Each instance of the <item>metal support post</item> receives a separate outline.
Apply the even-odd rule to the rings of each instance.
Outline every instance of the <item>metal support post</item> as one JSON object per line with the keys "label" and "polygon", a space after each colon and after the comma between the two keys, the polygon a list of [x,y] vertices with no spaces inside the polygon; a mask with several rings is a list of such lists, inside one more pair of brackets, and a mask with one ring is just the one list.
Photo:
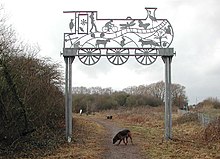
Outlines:
{"label": "metal support post", "polygon": [[66,137],[68,142],[71,142],[72,134],[72,63],[75,57],[65,57],[64,59],[66,64],[65,77],[66,78],[65,81],[65,116],[66,132]]}
{"label": "metal support post", "polygon": [[68,86],[69,86],[68,81],[68,76],[69,78],[68,71],[69,70],[68,67],[69,65],[68,64],[69,60],[68,57],[64,57],[65,65],[66,63],[65,70],[65,119],[66,133],[66,138],[68,138],[68,126],[69,128],[68,121],[68,104],[69,106],[68,101],[68,91],[69,93],[68,89],[69,91]]}
{"label": "metal support post", "polygon": [[172,56],[162,56],[162,58],[165,64],[165,139],[168,140],[172,138],[172,105],[171,100],[172,102],[171,95],[171,66]]}

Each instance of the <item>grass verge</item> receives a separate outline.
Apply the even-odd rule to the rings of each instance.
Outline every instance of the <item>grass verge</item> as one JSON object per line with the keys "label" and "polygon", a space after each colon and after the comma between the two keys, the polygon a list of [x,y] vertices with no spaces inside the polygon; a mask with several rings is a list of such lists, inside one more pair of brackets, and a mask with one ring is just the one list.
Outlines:
{"label": "grass verge", "polygon": [[102,141],[100,140],[100,136],[104,135],[104,128],[98,124],[88,120],[88,119],[82,116],[80,116],[74,115],[73,124],[74,122],[73,129],[73,142],[71,143],[66,143],[55,152],[54,155],[46,156],[45,159],[53,158],[64,158],[85,159],[96,159],[100,158],[100,157],[104,151],[104,149],[102,146]]}

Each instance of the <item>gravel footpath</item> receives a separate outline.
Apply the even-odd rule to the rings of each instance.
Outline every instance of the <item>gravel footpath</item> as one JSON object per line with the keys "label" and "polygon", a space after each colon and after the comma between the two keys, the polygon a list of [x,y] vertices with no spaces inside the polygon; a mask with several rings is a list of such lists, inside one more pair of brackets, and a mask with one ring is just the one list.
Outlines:
{"label": "gravel footpath", "polygon": [[144,159],[147,157],[142,157],[140,153],[140,150],[138,146],[138,143],[135,143],[135,139],[133,139],[133,145],[131,144],[130,139],[128,139],[128,143],[126,146],[122,141],[120,145],[119,146],[115,145],[112,144],[112,140],[115,135],[116,134],[121,130],[123,130],[123,128],[118,125],[112,120],[103,119],[99,119],[93,118],[92,120],[97,123],[101,125],[105,128],[107,133],[106,136],[106,140],[104,140],[103,146],[105,146],[106,150],[107,150],[103,157],[103,159]]}

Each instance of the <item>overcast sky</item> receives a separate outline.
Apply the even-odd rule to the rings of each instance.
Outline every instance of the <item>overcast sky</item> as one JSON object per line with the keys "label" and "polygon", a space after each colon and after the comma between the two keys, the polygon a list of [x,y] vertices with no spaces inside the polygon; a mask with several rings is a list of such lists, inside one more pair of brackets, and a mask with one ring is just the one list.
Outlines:
{"label": "overcast sky", "polygon": [[[39,44],[41,50],[40,57],[50,57],[54,60],[64,64],[63,57],[59,55],[63,47],[63,32],[69,32],[68,26],[71,17],[67,17],[67,14],[63,14],[63,11],[86,10],[91,10],[98,11],[98,18],[125,18],[130,15],[133,18],[145,18],[147,14],[144,7],[157,7],[156,16],[159,19],[168,19],[174,30],[174,40],[170,47],[174,48],[177,55],[173,57],[172,64],[172,83],[177,83],[186,87],[186,93],[189,99],[189,103],[192,104],[199,102],[209,97],[220,98],[220,29],[220,0],[140,0],[136,1],[128,0],[86,0],[0,0],[1,3],[10,22],[15,29],[20,39],[31,44]],[[76,58],[73,64],[73,86],[81,86],[90,87],[94,86],[109,87],[118,90],[131,86],[146,85],[164,80],[165,68],[161,58],[158,58],[156,62],[149,66],[145,66],[138,63],[134,57],[130,57],[126,64],[119,66],[112,65],[103,57],[95,66],[87,66],[83,64]]]}

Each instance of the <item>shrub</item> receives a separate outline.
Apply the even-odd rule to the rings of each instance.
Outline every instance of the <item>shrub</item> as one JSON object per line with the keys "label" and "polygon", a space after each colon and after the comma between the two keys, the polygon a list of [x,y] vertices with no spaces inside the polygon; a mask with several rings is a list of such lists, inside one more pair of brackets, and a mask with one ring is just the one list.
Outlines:
{"label": "shrub", "polygon": [[177,124],[182,124],[190,122],[195,122],[193,121],[197,122],[198,121],[198,117],[196,113],[187,113],[177,118],[173,123],[174,125]]}
{"label": "shrub", "polygon": [[62,81],[61,74],[58,70],[59,65],[50,63],[50,59],[38,59],[32,56],[31,57],[23,56],[12,56],[8,62],[4,64],[3,71],[0,71],[1,78],[0,81],[0,115],[1,119],[0,126],[0,139],[7,141],[7,144],[9,144],[18,138],[27,134],[31,133],[42,126],[46,126],[50,128],[56,127],[57,121],[64,118],[64,106],[63,108],[64,98],[61,88]]}
{"label": "shrub", "polygon": [[200,103],[198,104],[204,107],[205,106],[213,106],[213,108],[218,109],[220,109],[220,101],[216,98],[208,98],[206,99]]}
{"label": "shrub", "polygon": [[204,137],[205,141],[220,141],[220,117],[218,118],[209,124],[206,128],[204,132]]}
{"label": "shrub", "polygon": [[216,101],[213,101],[213,108],[218,109],[220,109],[220,102],[218,100],[214,100]]}

